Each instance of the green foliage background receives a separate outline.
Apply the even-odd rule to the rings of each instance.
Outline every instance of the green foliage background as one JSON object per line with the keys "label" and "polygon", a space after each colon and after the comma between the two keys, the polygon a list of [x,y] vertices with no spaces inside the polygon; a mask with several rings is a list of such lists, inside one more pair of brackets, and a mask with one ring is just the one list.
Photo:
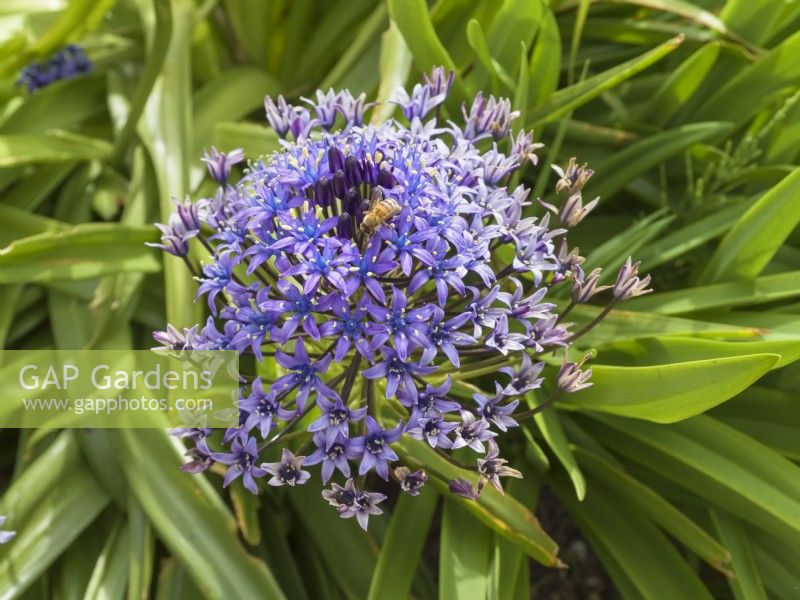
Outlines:
{"label": "green foliage background", "polygon": [[[440,63],[460,73],[450,113],[479,89],[510,97],[547,147],[539,167],[522,178],[543,194],[552,164],[576,156],[597,170],[585,197],[602,196],[600,208],[572,237],[592,265],[618,266],[633,253],[653,275],[657,294],[632,301],[581,340],[596,353],[594,387],[565,399],[527,424],[507,457],[528,476],[504,500],[487,492],[478,504],[459,501],[433,490],[392,503],[389,518],[374,519],[367,535],[323,506],[313,486],[252,497],[237,486],[221,493],[218,474],[191,477],[179,472],[180,448],[161,431],[0,431],[1,509],[19,536],[0,550],[0,598],[408,598],[536,598],[553,578],[581,579],[580,569],[560,574],[535,565],[561,566],[555,543],[534,517],[540,499],[562,507],[589,543],[621,598],[796,598],[800,585],[800,397],[800,234],[800,3],[780,0],[551,0],[387,0],[4,0],[0,5],[0,250],[0,338],[4,348],[149,348],[151,330],[199,321],[193,282],[180,263],[143,246],[158,237],[150,223],[167,218],[173,196],[201,196],[211,189],[199,159],[203,147],[243,147],[251,158],[277,147],[276,137],[263,126],[263,96],[281,92],[292,99],[332,85],[387,98],[393,87]],[[68,43],[81,43],[98,67],[89,77],[60,82],[29,96],[13,85],[19,69]],[[421,446],[403,442],[404,460],[430,462],[441,474],[460,475]],[[577,324],[592,319],[599,307],[574,311]],[[384,118],[392,105],[375,109]]]}

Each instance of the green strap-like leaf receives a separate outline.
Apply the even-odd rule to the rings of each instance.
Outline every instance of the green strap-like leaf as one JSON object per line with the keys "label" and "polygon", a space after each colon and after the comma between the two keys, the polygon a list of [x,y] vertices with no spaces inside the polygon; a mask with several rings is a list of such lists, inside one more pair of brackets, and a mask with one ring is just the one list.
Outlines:
{"label": "green strap-like leaf", "polygon": [[[683,41],[683,37],[676,37],[644,54],[601,73],[554,93],[546,103],[540,107],[530,111],[529,121],[534,124],[552,122],[578,107],[583,105],[608,90],[613,88],[651,66],[676,49]],[[532,73],[536,72],[531,68]]]}
{"label": "green strap-like leaf", "polygon": [[88,599],[95,598],[117,598],[122,597],[126,589],[129,565],[128,556],[129,534],[128,527],[123,515],[119,515],[106,540],[103,548],[97,559],[93,572],[86,589],[84,598]]}
{"label": "green strap-like leaf", "polygon": [[[720,89],[709,98],[693,116],[693,120],[722,120],[740,124],[774,100],[775,95],[784,90],[796,87],[800,79],[800,61],[796,60],[800,52],[800,30],[787,39],[748,68],[741,70]],[[759,90],[754,95],[753,90]]]}
{"label": "green strap-like leaf", "polygon": [[600,558],[623,598],[654,600],[670,598],[712,599],[711,595],[677,550],[663,534],[625,497],[599,486],[591,487],[584,502],[578,503],[566,485],[555,485],[554,489]]}
{"label": "green strap-like leaf", "polygon": [[[567,472],[574,487],[577,498],[581,500],[585,497],[586,489],[586,481],[571,450],[567,436],[561,423],[558,411],[554,410],[546,410],[534,415],[534,420],[545,441]],[[532,408],[540,403],[535,399],[535,395],[531,393],[526,395],[527,404]]]}
{"label": "green strap-like leaf", "polygon": [[[421,71],[426,71],[436,66],[441,66],[453,71],[458,75],[458,69],[437,35],[432,23],[425,0],[388,0],[389,13],[403,36],[414,58],[417,68]],[[468,95],[463,80],[457,77],[453,87],[453,97],[455,101],[466,101]]]}
{"label": "green strap-like leaf", "polygon": [[738,278],[754,277],[760,274],[795,228],[800,221],[800,168],[796,168],[793,172],[772,188],[751,206],[724,238],[708,262],[700,278],[702,282],[713,283]]}
{"label": "green strap-like leaf", "polygon": [[671,73],[666,78],[658,89],[642,108],[640,114],[641,119],[659,126],[666,124],[686,103],[690,101],[715,63],[719,55],[721,46],[720,42],[712,42],[703,46],[690,56]]}
{"label": "green strap-like leaf", "polygon": [[156,273],[161,267],[157,251],[145,246],[145,242],[155,242],[159,238],[151,227],[134,227],[116,224],[88,223],[60,231],[43,233],[18,240],[0,251],[0,283],[31,282],[42,282],[86,279],[114,273],[128,272]]}
{"label": "green strap-like leaf", "polygon": [[[474,501],[456,498],[473,516],[499,534],[513,542],[535,560],[549,566],[563,566],[557,555],[558,546],[541,527],[535,516],[525,507],[509,495],[502,497],[488,485],[483,491],[478,501]],[[459,478],[469,480],[475,485],[477,478],[474,472],[463,470],[444,459],[425,443],[403,438],[395,448],[405,461],[424,468],[434,476],[431,482],[450,498],[454,496],[449,492],[447,482]]]}
{"label": "green strap-like leaf", "polygon": [[[226,71],[197,92],[194,99],[193,124],[192,134],[195,142],[187,158],[193,165],[193,188],[197,185],[205,172],[205,167],[199,159],[204,149],[208,149],[211,145],[216,123],[220,121],[235,121],[244,117],[263,106],[265,96],[276,96],[281,90],[281,86],[271,77],[259,69],[251,67],[237,67]],[[221,151],[230,151],[233,147],[221,147]]]}
{"label": "green strap-like leaf", "polygon": [[490,74],[492,81],[492,89],[499,92],[499,86],[497,82],[502,82],[506,91],[510,90],[514,88],[514,83],[507,71],[493,57],[490,52],[483,29],[477,19],[472,19],[468,22],[467,29],[467,38],[478,59],[485,70]]}
{"label": "green strap-like leaf", "polygon": [[112,147],[106,142],[93,138],[65,132],[53,132],[45,135],[14,134],[6,135],[0,135],[0,167],[7,167],[40,163],[71,162],[84,160],[103,159],[111,155]]}
{"label": "green strap-like leaf", "polygon": [[[13,514],[14,521],[10,523],[19,533],[4,549],[0,561],[0,599],[9,600],[19,597],[37,578],[47,570],[58,557],[87,526],[92,522],[108,503],[109,498],[97,484],[90,472],[79,460],[67,473],[59,474],[55,472],[36,469],[37,482],[30,482],[34,485],[41,482],[45,487],[45,493],[37,498],[35,504],[23,508],[19,513]],[[6,509],[14,507],[14,502],[6,498]]]}
{"label": "green strap-like leaf", "polygon": [[780,368],[800,359],[800,336],[796,336],[792,339],[748,341],[734,342],[674,336],[661,336],[663,337],[617,342],[599,347],[596,359],[597,363],[625,366],[664,364],[727,357],[742,356],[767,353],[780,355],[780,359],[773,365],[773,369]]}
{"label": "green strap-like leaf", "polygon": [[731,552],[734,577],[729,578],[728,582],[736,600],[767,600],[768,597],[761,581],[761,576],[755,563],[749,541],[741,524],[737,519],[721,511],[711,511],[711,518],[718,533],[723,543]]}
{"label": "green strap-like leaf", "polygon": [[[561,67],[561,59],[562,53],[561,38],[557,22],[550,7],[544,4],[542,0],[537,0],[542,6],[543,15],[542,20],[531,55],[528,72],[535,74],[531,78],[528,96],[531,108],[536,108],[542,105],[557,88]],[[529,117],[526,113],[526,124]]]}
{"label": "green strap-like leaf", "polygon": [[487,595],[489,565],[492,536],[491,530],[482,524],[470,519],[469,512],[451,497],[445,499],[441,527],[439,581],[439,597],[443,600],[484,600]]}
{"label": "green strap-like leaf", "polygon": [[288,493],[288,499],[295,508],[297,517],[303,524],[305,532],[313,542],[328,571],[348,597],[354,600],[366,598],[371,584],[371,578],[375,568],[378,550],[369,534],[362,531],[355,519],[342,520],[334,509],[327,507],[318,490],[308,486],[301,486]]}
{"label": "green strap-like leaf", "polygon": [[520,58],[519,49],[521,43],[530,48],[539,26],[541,20],[544,7],[540,0],[504,0],[487,30],[486,38],[489,52],[506,73],[512,74],[518,71]]}
{"label": "green strap-like leaf", "polygon": [[636,311],[653,312],[666,315],[680,314],[716,308],[724,308],[762,304],[784,299],[800,296],[800,271],[789,272],[763,276],[752,280],[737,281],[660,293],[633,299],[625,303],[625,308]]}
{"label": "green strap-like leaf", "polygon": [[719,138],[732,131],[732,125],[724,122],[705,122],[686,125],[647,137],[630,145],[624,149],[613,154],[608,158],[594,165],[596,175],[590,180],[585,193],[587,198],[599,197],[607,199],[637,178],[660,163],[679,154],[694,144]]}
{"label": "green strap-like leaf", "polygon": [[581,420],[588,430],[610,448],[638,464],[712,504],[742,519],[780,535],[797,535],[800,530],[800,468],[759,442],[705,414],[668,426],[598,414],[592,414],[592,421]]}
{"label": "green strap-like leaf", "polygon": [[391,514],[388,530],[383,540],[379,557],[373,574],[368,596],[368,600],[404,600],[409,597],[415,571],[420,560],[432,518],[437,504],[438,494],[434,488],[426,488],[416,498],[402,493]]}
{"label": "green strap-like leaf", "polygon": [[661,423],[674,423],[699,414],[731,398],[749,386],[773,367],[781,356],[774,354],[754,354],[749,355],[640,367],[621,367],[593,364],[592,387],[559,398],[559,404]]}
{"label": "green strap-like leaf", "polygon": [[181,459],[166,432],[158,429],[115,430],[113,438],[129,486],[163,542],[191,574],[196,584],[211,598],[228,598],[233,597],[279,599],[285,597],[265,564],[247,553],[237,538],[232,516],[218,500],[212,501],[195,476],[183,474],[179,469]]}
{"label": "green strap-like leaf", "polygon": [[[161,222],[166,223],[174,208],[172,197],[181,200],[190,191],[189,180],[190,163],[201,159],[191,155],[193,144],[191,128],[192,120],[192,104],[185,101],[191,97],[191,37],[195,19],[193,3],[186,0],[170,0],[172,15],[171,37],[164,65],[145,106],[138,130],[154,164],[159,166],[155,169],[159,194],[159,213]],[[199,321],[202,307],[193,302],[197,283],[181,260],[174,260],[166,254],[163,259],[167,321],[177,327],[191,326]]]}
{"label": "green strap-like leaf", "polygon": [[[626,310],[612,310],[599,324],[581,338],[582,343],[596,345],[613,341],[636,339],[664,334],[705,337],[751,338],[764,334],[756,325],[746,325],[738,323],[726,324],[712,322],[716,314],[707,316],[711,321],[686,319],[645,312],[633,312]],[[572,314],[580,316],[582,321],[590,321],[600,312],[600,308],[585,305],[576,307]],[[626,302],[625,309],[630,304]]]}
{"label": "green strap-like leaf", "polygon": [[639,250],[636,254],[637,259],[641,261],[643,272],[673,260],[710,240],[723,234],[731,228],[750,205],[748,198],[735,202],[707,216],[691,222],[683,227],[658,238]]}
{"label": "green strap-like leaf", "polygon": [[155,548],[155,539],[152,528],[144,512],[133,495],[129,493],[127,514],[129,532],[127,597],[131,600],[147,600],[153,575]]}
{"label": "green strap-like leaf", "polygon": [[404,85],[410,71],[412,57],[409,49],[395,23],[390,21],[389,27],[382,36],[381,41],[380,61],[379,66],[380,82],[376,100],[378,104],[373,108],[371,123],[376,125],[385,122],[393,113],[396,105],[390,102],[397,87]]}
{"label": "green strap-like leaf", "polygon": [[233,149],[240,146],[244,151],[246,156],[253,158],[270,154],[280,148],[280,139],[272,129],[259,124],[244,122],[237,123],[225,121],[221,121],[214,124],[213,144],[221,148]]}
{"label": "green strap-like leaf", "polygon": [[[727,0],[720,13],[721,20],[730,28],[754,43],[760,45],[770,40],[771,36],[786,24],[797,18],[800,7],[794,3],[786,3],[771,5],[745,0]],[[768,6],[769,10],[764,10]]]}
{"label": "green strap-like leaf", "polygon": [[730,558],[730,554],[723,545],[713,538],[703,529],[661,496],[614,464],[591,451],[579,447],[574,450],[579,460],[586,468],[591,477],[597,479],[636,506],[638,511],[652,519],[668,533],[685,545],[714,568],[724,573],[730,573],[726,566]]}

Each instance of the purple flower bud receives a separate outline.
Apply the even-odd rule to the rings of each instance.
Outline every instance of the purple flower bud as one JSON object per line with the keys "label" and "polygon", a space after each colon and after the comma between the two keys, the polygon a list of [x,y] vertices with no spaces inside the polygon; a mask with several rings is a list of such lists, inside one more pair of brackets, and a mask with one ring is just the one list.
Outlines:
{"label": "purple flower bud", "polygon": [[578,248],[569,249],[568,245],[565,239],[562,239],[557,257],[558,262],[561,267],[561,272],[566,273],[570,272],[577,268],[585,262],[585,257],[581,256]]}
{"label": "purple flower bud", "polygon": [[173,201],[176,207],[176,212],[180,220],[187,232],[198,232],[200,228],[200,221],[198,215],[198,204],[193,203],[188,197],[183,202],[179,202],[173,198]]}
{"label": "purple flower bud", "polygon": [[336,227],[337,235],[343,239],[348,239],[352,238],[354,231],[351,214],[344,212],[338,218]]}
{"label": "purple flower bud", "polygon": [[477,500],[479,497],[479,492],[477,492],[469,481],[462,479],[455,479],[450,482],[448,487],[450,492],[470,500]]}
{"label": "purple flower bud", "polygon": [[181,471],[192,474],[197,474],[208,470],[215,462],[211,456],[202,452],[199,448],[195,447],[187,451],[185,455],[193,459],[190,462],[182,464],[180,468]]}
{"label": "purple flower bud", "polygon": [[618,300],[624,300],[650,293],[654,290],[647,288],[651,280],[650,274],[641,279],[637,275],[640,262],[633,263],[629,256],[624,265],[620,268],[617,279],[612,288],[614,297]]}
{"label": "purple flower bud", "polygon": [[571,157],[565,170],[556,165],[552,165],[552,168],[560,178],[555,187],[557,194],[566,189],[570,195],[578,194],[594,173],[594,171],[588,168],[586,164],[578,167],[575,157]]}
{"label": "purple flower bud", "polygon": [[441,95],[447,96],[454,82],[455,76],[455,72],[446,70],[443,66],[436,66],[431,70],[430,74],[423,74],[425,82],[430,90],[431,96],[435,97]]}
{"label": "purple flower bud", "polygon": [[336,114],[339,104],[339,95],[329,88],[328,92],[324,93],[320,90],[316,90],[316,101],[305,98],[301,98],[315,109],[317,117],[317,121],[324,129],[329,130],[333,127],[336,118]]}
{"label": "purple flower bud", "polygon": [[464,105],[462,108],[462,112],[466,121],[466,125],[463,132],[464,137],[473,142],[489,136],[499,141],[508,134],[511,121],[520,115],[520,111],[512,111],[510,99],[504,98],[497,99],[493,96],[489,96],[488,100],[483,97],[482,92],[478,92],[468,114]]}
{"label": "purple flower bud", "polygon": [[535,143],[533,133],[524,130],[520,130],[516,137],[512,139],[511,155],[515,158],[518,164],[523,165],[526,160],[531,162],[534,166],[538,164],[538,156],[534,153],[545,145],[541,143]]}
{"label": "purple flower bud", "polygon": [[377,184],[384,189],[389,190],[393,188],[396,184],[396,181],[394,177],[391,172],[385,169],[380,169],[379,171]]}
{"label": "purple flower bud", "polygon": [[198,214],[199,205],[194,203],[187,198],[183,203],[173,199],[177,210],[171,214],[167,224],[156,223],[156,227],[162,232],[160,244],[147,242],[148,246],[155,247],[175,256],[184,257],[188,255],[189,248],[188,244],[190,239],[198,235],[200,226],[200,220]]}
{"label": "purple flower bud", "polygon": [[557,376],[557,384],[559,389],[566,393],[573,393],[589,387],[593,384],[589,381],[592,375],[592,369],[590,368],[582,371],[581,368],[587,358],[585,358],[578,363],[565,361],[561,366]]}
{"label": "purple flower bud", "polygon": [[361,164],[358,159],[351,155],[345,159],[344,171],[346,179],[345,180],[348,188],[352,188],[360,185],[362,182],[364,172]]}
{"label": "purple flower bud", "polygon": [[325,207],[330,206],[333,201],[334,196],[332,183],[328,177],[322,176],[317,181],[315,185],[314,198],[318,206]]}
{"label": "purple flower bud", "polygon": [[265,97],[265,106],[266,116],[272,128],[281,137],[285,138],[287,133],[291,133],[296,141],[304,139],[316,121],[312,121],[309,111],[307,109],[290,105],[286,102],[282,95],[278,95],[277,103],[270,97]]}
{"label": "purple flower bud", "polygon": [[364,115],[365,111],[375,105],[375,103],[365,103],[366,95],[363,93],[356,97],[346,90],[339,93],[338,98],[338,103],[337,108],[344,118],[349,126],[362,126],[364,122]]}
{"label": "purple flower bud", "polygon": [[332,146],[327,149],[327,154],[329,169],[332,174],[343,169],[345,157],[341,150],[337,146]]}
{"label": "purple flower bud", "polygon": [[602,272],[601,268],[594,268],[589,275],[585,276],[582,268],[576,266],[574,270],[574,280],[571,292],[571,296],[573,301],[579,304],[586,303],[596,294],[612,286],[598,286],[599,279]]}
{"label": "purple flower bud", "polygon": [[238,164],[244,160],[244,150],[237,148],[227,153],[223,152],[218,152],[216,148],[212,147],[210,152],[206,152],[203,157],[203,161],[208,168],[208,172],[214,180],[223,185],[227,183],[231,173],[231,167]]}
{"label": "purple flower bud", "polygon": [[343,168],[334,173],[332,183],[333,193],[336,198],[344,198],[347,191],[347,186],[345,174]]}
{"label": "purple flower bud", "polygon": [[166,331],[157,331],[153,333],[154,339],[164,347],[174,350],[187,350],[196,349],[196,341],[198,334],[197,332],[198,328],[196,325],[190,328],[185,328],[182,332],[178,330],[169,323]]}
{"label": "purple flower bud", "polygon": [[363,213],[363,206],[365,202],[355,187],[351,187],[344,195],[343,206],[345,212],[351,215],[358,215]]}

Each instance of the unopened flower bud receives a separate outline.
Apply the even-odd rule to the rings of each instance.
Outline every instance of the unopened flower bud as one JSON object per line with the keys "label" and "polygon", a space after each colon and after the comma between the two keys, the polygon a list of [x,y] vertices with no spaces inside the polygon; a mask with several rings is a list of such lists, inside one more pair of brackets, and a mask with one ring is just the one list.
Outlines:
{"label": "unopened flower bud", "polygon": [[553,170],[557,173],[560,178],[555,187],[556,192],[559,193],[564,190],[568,191],[569,195],[573,195],[579,193],[590,178],[595,172],[588,168],[586,164],[579,167],[576,162],[576,157],[571,157],[565,170],[556,165],[552,165]]}
{"label": "unopened flower bud", "polygon": [[598,286],[599,279],[602,272],[602,268],[596,268],[592,270],[588,276],[585,276],[583,271],[580,267],[576,267],[574,271],[575,276],[571,292],[571,296],[573,301],[579,304],[587,303],[595,294],[607,289],[611,286]]}
{"label": "unopened flower bud", "polygon": [[618,300],[623,300],[647,294],[654,290],[647,288],[651,280],[649,275],[641,279],[637,276],[640,262],[632,263],[632,260],[629,256],[625,264],[621,267],[616,281],[613,287],[613,295]]}
{"label": "unopened flower bud", "polygon": [[232,166],[242,162],[244,159],[244,151],[240,148],[235,149],[228,153],[219,152],[213,146],[209,152],[206,152],[202,160],[206,163],[209,174],[219,183],[224,185],[229,178]]}
{"label": "unopened flower bud", "polygon": [[562,392],[569,393],[573,393],[591,386],[593,384],[589,381],[592,375],[592,368],[581,371],[581,367],[587,358],[585,358],[578,363],[565,361],[562,365],[557,376],[557,383],[558,387]]}

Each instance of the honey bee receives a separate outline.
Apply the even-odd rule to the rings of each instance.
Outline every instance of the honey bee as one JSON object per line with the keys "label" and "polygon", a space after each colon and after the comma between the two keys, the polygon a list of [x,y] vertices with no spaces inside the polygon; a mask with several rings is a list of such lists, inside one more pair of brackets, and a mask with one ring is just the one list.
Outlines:
{"label": "honey bee", "polygon": [[386,223],[401,212],[402,208],[393,198],[385,198],[381,189],[376,187],[372,190],[369,201],[369,206],[363,217],[360,227],[362,233],[368,236],[372,235],[381,225]]}

